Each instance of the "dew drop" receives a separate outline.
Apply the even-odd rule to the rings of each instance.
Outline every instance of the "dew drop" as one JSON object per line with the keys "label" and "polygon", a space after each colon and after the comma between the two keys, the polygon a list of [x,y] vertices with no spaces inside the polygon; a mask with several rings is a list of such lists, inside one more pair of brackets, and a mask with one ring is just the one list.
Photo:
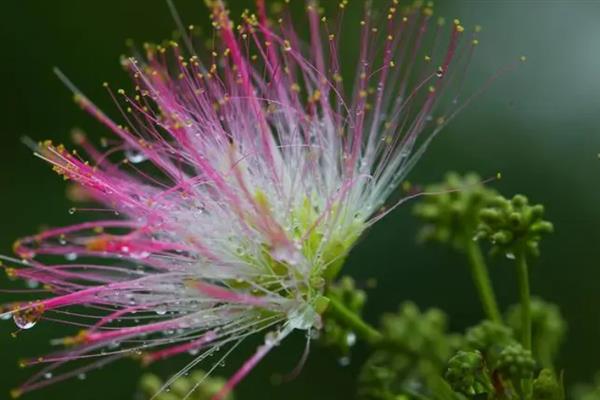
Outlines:
{"label": "dew drop", "polygon": [[265,344],[269,346],[273,346],[277,345],[277,336],[275,332],[268,332],[265,336]]}
{"label": "dew drop", "polygon": [[30,329],[34,327],[41,317],[43,313],[43,305],[37,305],[14,311],[12,313],[13,320],[17,327],[25,330]]}
{"label": "dew drop", "polygon": [[507,259],[512,260],[514,260],[516,258],[514,253],[510,252],[507,252],[505,255]]}
{"label": "dew drop", "polygon": [[343,367],[349,366],[351,362],[351,358],[348,356],[343,356],[338,359],[338,364]]}
{"label": "dew drop", "polygon": [[128,161],[134,164],[140,163],[146,160],[148,158],[147,157],[144,153],[137,150],[132,149],[129,149],[125,150],[125,155]]}
{"label": "dew drop", "polygon": [[130,255],[131,257],[137,259],[145,259],[149,257],[150,255],[150,253],[145,251],[140,251],[142,252],[138,252],[132,253]]}
{"label": "dew drop", "polygon": [[85,373],[81,373],[77,375],[77,378],[80,380],[84,380],[86,379],[86,375]]}
{"label": "dew drop", "polygon": [[68,213],[71,215],[75,214],[76,210],[76,208],[72,207],[70,209],[69,207]]}
{"label": "dew drop", "polygon": [[436,75],[438,78],[442,78],[444,75],[444,71],[443,67],[440,66],[436,71]]}
{"label": "dew drop", "polygon": [[51,379],[53,375],[51,372],[47,372],[44,374],[44,378],[47,379]]}
{"label": "dew drop", "polygon": [[31,279],[27,279],[29,280],[26,280],[26,286],[31,289],[35,289],[35,288],[39,287],[39,281]]}
{"label": "dew drop", "polygon": [[347,345],[350,347],[354,346],[356,342],[356,334],[353,332],[348,332],[346,335],[345,340]]}
{"label": "dew drop", "polygon": [[71,252],[65,254],[65,259],[69,261],[73,261],[77,259],[78,257],[77,253]]}
{"label": "dew drop", "polygon": [[165,315],[167,311],[166,307],[162,306],[159,306],[155,309],[155,313],[158,315]]}

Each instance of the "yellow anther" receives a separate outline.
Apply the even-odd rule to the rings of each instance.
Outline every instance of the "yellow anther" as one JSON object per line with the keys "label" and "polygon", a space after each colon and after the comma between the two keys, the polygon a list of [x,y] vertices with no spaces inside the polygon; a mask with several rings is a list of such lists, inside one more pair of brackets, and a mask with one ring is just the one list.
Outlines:
{"label": "yellow anther", "polygon": [[68,346],[76,345],[81,344],[86,342],[88,338],[88,331],[86,330],[81,330],[77,335],[63,338],[62,341],[63,345]]}

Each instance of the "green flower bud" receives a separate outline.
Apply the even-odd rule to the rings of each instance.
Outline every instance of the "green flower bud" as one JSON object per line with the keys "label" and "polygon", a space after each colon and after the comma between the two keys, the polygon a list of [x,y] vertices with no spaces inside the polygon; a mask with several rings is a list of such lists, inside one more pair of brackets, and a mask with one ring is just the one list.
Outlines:
{"label": "green flower bud", "polygon": [[406,302],[401,305],[397,314],[383,314],[380,330],[384,337],[386,342],[397,349],[413,354],[418,354],[439,364],[443,365],[453,351],[453,346],[459,339],[449,337],[447,333],[447,317],[440,309],[431,309],[422,313],[414,303]]}
{"label": "green flower bud", "polygon": [[[558,353],[561,344],[565,336],[567,328],[566,323],[559,310],[558,306],[544,301],[538,298],[532,298],[531,303],[532,337],[532,347],[534,356],[544,367],[548,368],[552,367],[554,359]],[[506,318],[507,323],[515,332],[517,336],[521,336],[521,305],[516,305],[509,308]]]}
{"label": "green flower bud", "polygon": [[[483,185],[479,176],[475,174],[468,174],[463,177],[455,173],[448,173],[444,182],[428,186],[425,191],[437,194],[423,197],[422,201],[415,206],[414,214],[425,222],[418,236],[420,241],[434,241],[442,243],[448,243],[459,250],[463,250],[465,241],[472,239],[478,224],[479,212],[487,205],[489,200],[497,196],[496,192]],[[493,210],[486,216],[492,221],[495,217]]]}
{"label": "green flower bud", "polygon": [[549,221],[543,220],[544,209],[543,205],[529,205],[527,197],[520,195],[515,195],[511,200],[498,196],[489,201],[488,206],[479,212],[480,221],[475,238],[480,239],[487,239],[492,243],[492,253],[501,253],[510,258],[523,251],[528,254],[535,256],[539,255],[539,244],[542,235],[553,232],[553,226]]}
{"label": "green flower bud", "polygon": [[473,350],[478,350],[487,355],[494,352],[498,352],[507,345],[515,343],[515,340],[511,329],[501,324],[486,320],[477,325],[470,328],[466,331],[465,338],[467,346]]}
{"label": "green flower bud", "polygon": [[[163,387],[164,383],[160,378],[152,374],[144,374],[140,380],[139,387],[141,396],[140,398],[146,400],[153,398],[157,400],[182,400],[185,398],[191,400],[209,400],[220,391],[227,381],[225,379],[217,376],[210,376],[206,377],[206,372],[198,370],[187,376],[182,376],[170,385],[169,389],[159,393],[160,389]],[[232,392],[225,397],[225,400],[233,400],[234,397]]]}
{"label": "green flower bud", "polygon": [[506,347],[500,352],[497,363],[495,367],[503,376],[517,382],[523,379],[528,379],[533,377],[535,362],[531,354],[531,351],[525,349],[519,344],[515,343]]}
{"label": "green flower bud", "polygon": [[451,396],[456,395],[443,380],[442,376],[448,359],[461,346],[461,340],[458,336],[447,333],[447,317],[441,310],[433,309],[421,312],[415,304],[409,302],[401,305],[398,312],[385,314],[382,318],[380,330],[384,337],[380,348],[374,352],[363,366],[359,378],[359,398],[367,400],[388,400],[404,398],[415,399],[419,394],[427,398],[437,398],[455,399],[446,395],[449,391]]}
{"label": "green flower bud", "polygon": [[448,366],[445,375],[447,381],[455,392],[470,396],[491,392],[493,388],[489,377],[489,373],[485,367],[484,359],[480,352],[476,351],[460,351],[448,361]]}
{"label": "green flower bud", "polygon": [[564,400],[564,391],[562,386],[562,382],[559,381],[553,371],[549,369],[543,369],[533,383],[533,400]]}

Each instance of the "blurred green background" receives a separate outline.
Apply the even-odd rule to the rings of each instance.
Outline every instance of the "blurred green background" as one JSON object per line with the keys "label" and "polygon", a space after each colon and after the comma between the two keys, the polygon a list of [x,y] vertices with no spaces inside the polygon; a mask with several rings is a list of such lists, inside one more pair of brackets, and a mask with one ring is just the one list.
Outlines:
{"label": "blurred green background", "polygon": [[[492,184],[508,196],[521,191],[546,206],[549,219],[555,223],[556,233],[542,242],[542,256],[533,269],[533,292],[559,304],[569,323],[569,337],[560,358],[567,382],[588,379],[600,365],[600,268],[600,32],[600,1],[445,1],[437,7],[437,13],[452,18],[459,15],[466,26],[481,24],[484,28],[470,74],[470,90],[475,90],[487,76],[525,53],[529,61],[499,80],[470,106],[441,134],[409,178],[416,183],[439,181],[447,170],[476,171],[486,177],[501,171],[504,179]],[[170,38],[175,26],[162,0],[92,1],[62,0],[3,1],[0,29],[2,52],[0,67],[2,114],[0,129],[0,253],[10,255],[13,239],[37,231],[42,225],[65,225],[78,218],[69,214],[64,183],[20,142],[22,136],[68,142],[70,129],[77,125],[96,138],[109,134],[72,103],[71,95],[51,72],[56,65],[105,110],[115,111],[101,83],[106,80],[116,87],[127,85],[127,76],[118,65],[118,56],[126,51],[125,38],[132,38],[139,42]],[[374,323],[381,312],[395,309],[399,302],[413,298],[422,307],[439,306],[452,315],[451,329],[459,330],[481,319],[480,307],[462,259],[444,248],[416,246],[415,235],[418,226],[407,204],[373,228],[352,253],[346,271],[362,282],[376,277],[379,286],[371,291],[366,317]],[[349,367],[341,367],[334,356],[324,351],[313,351],[302,374],[295,381],[275,387],[269,383],[273,372],[287,373],[301,357],[303,338],[301,334],[276,349],[239,388],[239,399],[351,399],[356,371],[365,350],[358,346]],[[74,380],[28,395],[26,399],[132,399],[141,369],[132,361],[124,361],[90,374],[84,381]],[[18,358],[42,354],[49,349],[49,339],[73,331],[46,321],[12,339],[13,323],[0,323],[0,399],[8,398],[8,391],[33,372],[17,368]],[[501,305],[506,306],[516,300],[511,266],[501,261],[492,270]],[[174,0],[185,22],[207,26],[207,12],[201,0]],[[185,364],[181,359],[158,366],[156,371],[165,376]],[[354,4],[345,19],[348,27],[358,24],[361,6]],[[226,375],[240,363],[243,355],[237,352],[220,371]],[[250,1],[231,1],[235,16]],[[1,277],[1,287],[18,287]],[[0,303],[15,297],[0,293]],[[241,351],[249,354],[253,344]]]}

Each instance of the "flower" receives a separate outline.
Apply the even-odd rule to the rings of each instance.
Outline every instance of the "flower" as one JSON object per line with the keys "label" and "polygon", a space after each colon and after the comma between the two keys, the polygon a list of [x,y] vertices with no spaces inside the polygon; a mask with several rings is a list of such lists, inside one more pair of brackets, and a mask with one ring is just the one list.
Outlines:
{"label": "flower", "polygon": [[[116,94],[106,85],[122,113],[123,126],[101,111],[58,70],[59,77],[73,90],[77,104],[113,132],[118,140],[105,143],[110,148],[100,151],[80,131],[73,137],[86,156],[48,141],[37,144],[36,154],[50,163],[58,174],[78,185],[75,198],[91,198],[113,210],[117,215],[50,230],[17,241],[14,248],[22,268],[6,268],[10,276],[39,282],[54,295],[45,299],[8,305],[7,313],[21,329],[29,329],[48,314],[69,317],[70,323],[86,326],[79,334],[56,341],[66,348],[46,356],[24,361],[24,365],[45,364],[44,368],[13,392],[14,396],[87,371],[134,353],[147,364],[183,353],[195,355],[192,362],[164,385],[168,385],[196,364],[222,349],[228,349],[224,357],[249,335],[267,331],[264,342],[215,397],[221,400],[267,353],[293,331],[319,329],[327,302],[323,288],[336,276],[346,256],[363,232],[402,201],[394,200],[387,209],[383,208],[430,141],[466,102],[458,98],[475,41],[457,20],[447,29],[433,20],[431,6],[400,7],[395,0],[381,17],[375,17],[368,7],[359,26],[358,58],[352,90],[342,80],[349,66],[339,58],[339,40],[356,28],[341,31],[341,21],[330,22],[314,1],[306,3],[310,42],[303,44],[294,30],[289,12],[284,10],[276,23],[267,18],[264,0],[257,0],[257,15],[246,12],[235,26],[221,0],[209,2],[218,43],[204,58],[197,55],[187,33],[181,44],[145,45],[145,57],[128,58],[122,62],[133,78],[135,90],[131,95],[120,89]],[[92,360],[74,370],[67,370],[70,360]],[[451,102],[439,101],[446,95],[455,96]],[[340,1],[341,16],[348,1]]]}

